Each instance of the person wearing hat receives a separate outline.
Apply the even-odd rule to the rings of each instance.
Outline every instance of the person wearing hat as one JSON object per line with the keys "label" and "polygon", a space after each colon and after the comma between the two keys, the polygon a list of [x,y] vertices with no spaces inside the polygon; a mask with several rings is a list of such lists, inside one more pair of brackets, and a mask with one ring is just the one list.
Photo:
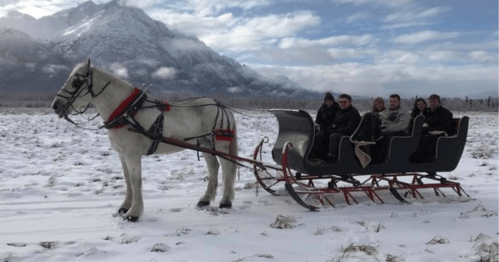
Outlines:
{"label": "person wearing hat", "polygon": [[[317,113],[315,121],[317,125],[314,142],[321,141],[326,141],[326,145],[328,143],[330,133],[328,130],[332,129],[332,124],[337,114],[340,109],[339,104],[335,101],[334,97],[330,92],[326,92],[324,97],[324,101]],[[327,148],[325,148],[321,145],[314,144],[311,154],[310,153],[310,158],[314,158],[323,159],[327,156]]]}
{"label": "person wearing hat", "polygon": [[336,115],[339,110],[339,105],[335,100],[333,96],[330,92],[325,92],[324,102],[319,109],[316,117],[315,122],[319,127],[319,131],[322,131],[330,127],[334,120]]}

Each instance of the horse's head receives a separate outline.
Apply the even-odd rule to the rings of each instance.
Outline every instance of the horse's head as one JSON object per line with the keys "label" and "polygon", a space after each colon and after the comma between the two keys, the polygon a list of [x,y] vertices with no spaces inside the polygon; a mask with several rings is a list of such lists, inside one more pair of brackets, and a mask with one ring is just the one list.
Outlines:
{"label": "horse's head", "polygon": [[67,115],[83,107],[88,106],[94,96],[92,80],[92,70],[90,64],[90,58],[83,63],[76,66],[72,73],[70,75],[68,79],[57,94],[52,104],[52,107],[59,116],[67,118]]}

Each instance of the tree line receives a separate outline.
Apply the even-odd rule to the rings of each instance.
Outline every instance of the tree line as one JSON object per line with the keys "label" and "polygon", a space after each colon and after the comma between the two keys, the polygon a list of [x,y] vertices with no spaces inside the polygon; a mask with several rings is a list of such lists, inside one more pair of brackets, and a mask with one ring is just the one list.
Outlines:
{"label": "tree line", "polygon": [[[317,110],[324,101],[321,99],[315,99],[279,98],[252,96],[245,97],[233,95],[223,95],[211,94],[208,96],[222,103],[235,108],[246,109],[292,109]],[[39,108],[49,108],[55,96],[55,92],[31,92],[29,93],[4,93],[0,94],[0,107],[16,107]],[[464,98],[466,99],[442,97],[442,105],[452,111],[474,111],[497,112],[499,103],[498,98],[489,96],[488,98],[478,99]],[[174,102],[199,96],[193,93],[185,92],[166,93],[153,92],[153,96],[167,101]],[[360,111],[367,111],[371,109],[373,98],[354,98],[352,104]],[[412,110],[415,100],[419,97],[401,99],[401,105],[408,110]],[[385,104],[388,108],[388,100],[386,97]]]}

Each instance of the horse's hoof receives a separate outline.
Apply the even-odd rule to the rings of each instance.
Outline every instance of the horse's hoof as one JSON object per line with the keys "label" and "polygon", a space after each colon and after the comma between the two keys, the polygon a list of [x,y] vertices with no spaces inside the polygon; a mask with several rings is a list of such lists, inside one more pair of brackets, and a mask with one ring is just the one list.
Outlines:
{"label": "horse's hoof", "polygon": [[220,203],[219,208],[223,209],[225,208],[229,209],[233,206],[232,205],[229,201],[229,203]]}
{"label": "horse's hoof", "polygon": [[133,222],[137,222],[139,218],[140,217],[132,216],[126,216],[124,220],[126,221]]}
{"label": "horse's hoof", "polygon": [[197,205],[198,208],[202,208],[206,206],[209,206],[210,204],[210,202],[208,201],[199,201]]}
{"label": "horse's hoof", "polygon": [[122,208],[121,207],[118,211],[118,215],[123,215],[127,213],[128,211],[128,209]]}

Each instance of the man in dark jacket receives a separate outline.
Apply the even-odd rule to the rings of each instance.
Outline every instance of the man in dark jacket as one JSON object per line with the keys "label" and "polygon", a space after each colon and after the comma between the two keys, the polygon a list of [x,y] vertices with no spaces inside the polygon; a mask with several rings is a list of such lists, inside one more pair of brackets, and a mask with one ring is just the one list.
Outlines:
{"label": "man in dark jacket", "polygon": [[436,156],[437,144],[439,136],[450,136],[455,134],[453,122],[453,114],[447,109],[441,106],[440,96],[434,94],[429,97],[429,110],[424,114],[425,118],[425,123],[423,126],[423,131],[417,149],[411,156],[410,161],[415,163],[428,162],[432,162]]}
{"label": "man in dark jacket", "polygon": [[454,132],[453,119],[453,114],[447,109],[441,106],[440,96],[434,94],[429,97],[429,110],[424,114],[425,118],[425,126],[422,132],[428,133],[432,133],[437,134],[438,131],[442,131],[449,135],[454,135],[455,131]]}
{"label": "man in dark jacket", "polygon": [[353,134],[357,127],[361,119],[359,112],[351,104],[351,98],[348,94],[343,94],[339,96],[339,100],[340,110],[337,114],[332,124],[329,140],[328,162],[336,162],[338,159],[338,155],[339,145],[340,141],[343,136],[349,136]]}

